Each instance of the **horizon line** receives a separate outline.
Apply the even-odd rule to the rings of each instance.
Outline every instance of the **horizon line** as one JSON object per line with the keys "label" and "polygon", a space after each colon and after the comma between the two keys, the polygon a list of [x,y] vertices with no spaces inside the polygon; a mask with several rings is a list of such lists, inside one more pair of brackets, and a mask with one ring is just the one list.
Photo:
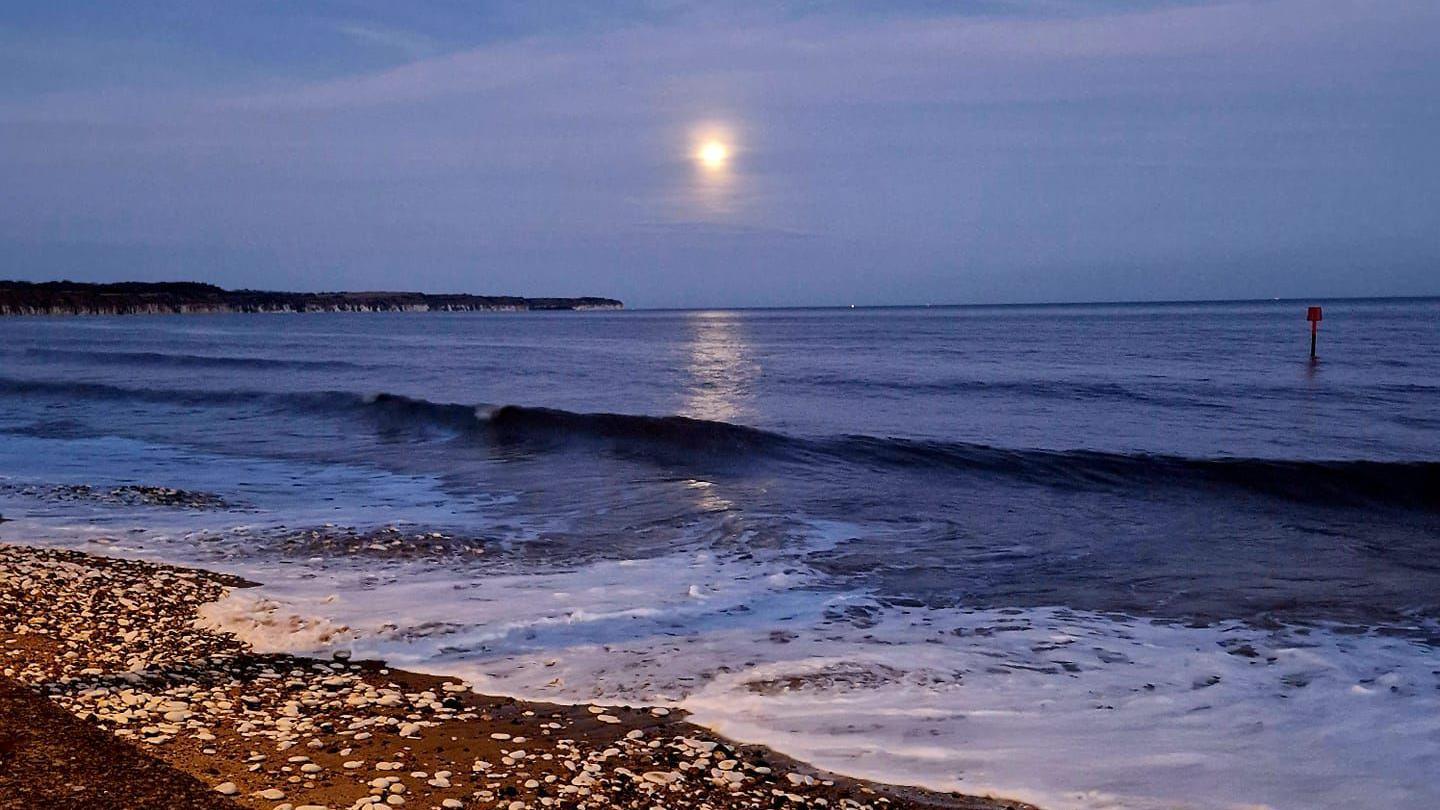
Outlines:
{"label": "horizon line", "polygon": [[1340,296],[1245,298],[1190,299],[1131,299],[978,303],[834,304],[753,305],[707,307],[703,306],[626,306],[624,311],[637,312],[751,311],[815,310],[832,309],[842,310],[992,308],[1109,306],[1132,305],[1177,305],[1312,302],[1407,301],[1440,300],[1440,293],[1416,295]]}

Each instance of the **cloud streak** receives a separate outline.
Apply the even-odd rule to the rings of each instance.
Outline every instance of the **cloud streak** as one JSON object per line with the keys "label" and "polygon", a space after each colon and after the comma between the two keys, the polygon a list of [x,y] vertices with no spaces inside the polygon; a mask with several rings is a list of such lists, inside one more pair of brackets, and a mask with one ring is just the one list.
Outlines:
{"label": "cloud streak", "polygon": [[411,59],[420,59],[433,56],[441,50],[433,38],[402,30],[352,22],[338,25],[339,32],[358,42],[396,51]]}

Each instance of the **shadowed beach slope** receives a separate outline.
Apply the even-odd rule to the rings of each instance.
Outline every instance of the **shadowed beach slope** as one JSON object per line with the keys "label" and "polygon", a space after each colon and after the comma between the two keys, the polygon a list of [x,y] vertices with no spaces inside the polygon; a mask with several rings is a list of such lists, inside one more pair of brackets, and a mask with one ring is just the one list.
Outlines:
{"label": "shadowed beach slope", "polygon": [[0,808],[7,810],[90,810],[94,808],[140,808],[181,807],[205,810],[239,807],[236,803],[214,792],[208,785],[123,742],[91,723],[80,721],[47,699],[6,678],[0,677]]}

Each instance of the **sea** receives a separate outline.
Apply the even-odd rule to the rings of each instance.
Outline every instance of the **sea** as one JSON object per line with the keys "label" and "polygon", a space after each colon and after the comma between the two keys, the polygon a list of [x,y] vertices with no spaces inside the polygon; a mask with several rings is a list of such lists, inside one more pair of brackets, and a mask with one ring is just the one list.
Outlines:
{"label": "sea", "polygon": [[[384,658],[397,666],[470,678],[481,691],[550,701],[671,705],[730,738],[761,743],[839,773],[943,790],[1010,796],[1050,809],[1440,807],[1440,298],[1147,304],[539,313],[380,313],[6,318],[0,327],[0,538],[230,571],[261,583],[207,609],[205,620],[271,650]],[[1306,306],[1323,305],[1317,359],[1311,361]]]}

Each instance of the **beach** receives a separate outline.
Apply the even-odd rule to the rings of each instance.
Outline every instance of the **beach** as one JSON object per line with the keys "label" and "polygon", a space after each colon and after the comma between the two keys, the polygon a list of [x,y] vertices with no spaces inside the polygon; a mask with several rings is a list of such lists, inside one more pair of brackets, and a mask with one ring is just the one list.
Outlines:
{"label": "beach", "polygon": [[0,772],[0,808],[158,807],[361,808],[374,805],[440,808],[637,807],[702,808],[757,807],[952,808],[959,810],[1022,810],[1030,805],[866,783],[821,772],[762,747],[738,745],[695,726],[663,707],[543,704],[479,695],[464,681],[389,669],[383,662],[257,654],[231,635],[197,626],[200,608],[249,582],[223,574],[69,551],[0,544]]}

